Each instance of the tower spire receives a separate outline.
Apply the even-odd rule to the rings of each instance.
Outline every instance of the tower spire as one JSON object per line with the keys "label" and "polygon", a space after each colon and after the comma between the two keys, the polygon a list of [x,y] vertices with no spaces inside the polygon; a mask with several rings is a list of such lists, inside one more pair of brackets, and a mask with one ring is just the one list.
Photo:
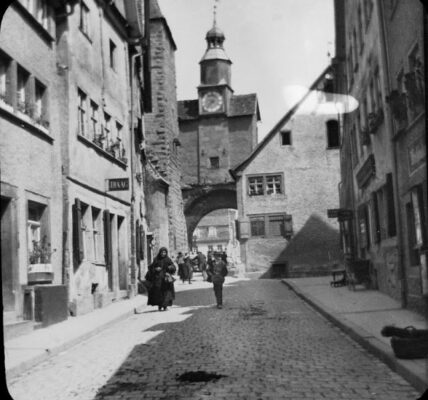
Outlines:
{"label": "tower spire", "polygon": [[217,8],[217,5],[219,0],[214,0],[213,11],[213,27],[216,27]]}

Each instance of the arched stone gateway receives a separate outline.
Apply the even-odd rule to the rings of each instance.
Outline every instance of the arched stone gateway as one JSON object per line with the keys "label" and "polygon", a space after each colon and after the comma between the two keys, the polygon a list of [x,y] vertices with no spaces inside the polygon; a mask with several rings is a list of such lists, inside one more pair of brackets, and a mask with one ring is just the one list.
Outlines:
{"label": "arched stone gateway", "polygon": [[186,220],[189,246],[191,244],[193,233],[200,220],[206,215],[211,212],[218,209],[224,209],[228,208],[237,209],[236,187],[234,183],[224,183],[226,184],[208,185],[201,185],[182,189],[184,204],[184,212]]}

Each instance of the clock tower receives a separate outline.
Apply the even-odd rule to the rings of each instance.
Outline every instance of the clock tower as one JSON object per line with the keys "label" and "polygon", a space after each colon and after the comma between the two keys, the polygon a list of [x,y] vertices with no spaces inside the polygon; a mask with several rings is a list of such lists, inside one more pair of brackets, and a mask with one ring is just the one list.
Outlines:
{"label": "clock tower", "polygon": [[200,84],[198,87],[199,111],[201,115],[220,114],[228,112],[233,91],[231,87],[231,62],[226,53],[223,47],[223,43],[225,39],[224,33],[218,28],[215,20],[212,28],[206,33],[207,48],[200,62]]}

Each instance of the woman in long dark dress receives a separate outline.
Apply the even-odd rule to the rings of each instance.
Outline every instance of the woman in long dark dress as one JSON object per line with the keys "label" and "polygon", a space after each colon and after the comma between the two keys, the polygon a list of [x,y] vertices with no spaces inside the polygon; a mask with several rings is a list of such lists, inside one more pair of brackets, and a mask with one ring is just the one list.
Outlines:
{"label": "woman in long dark dress", "polygon": [[146,280],[152,283],[152,285],[148,292],[148,305],[157,305],[159,310],[166,310],[168,306],[172,306],[172,303],[175,298],[174,279],[172,276],[176,272],[176,268],[172,260],[168,256],[168,252],[166,248],[162,247],[153,262],[149,267],[149,269],[146,275]]}

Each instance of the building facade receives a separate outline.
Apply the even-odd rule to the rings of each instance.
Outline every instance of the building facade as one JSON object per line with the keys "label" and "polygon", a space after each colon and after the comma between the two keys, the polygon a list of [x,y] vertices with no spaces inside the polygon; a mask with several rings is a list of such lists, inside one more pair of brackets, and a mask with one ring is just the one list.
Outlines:
{"label": "building facade", "polygon": [[340,192],[341,208],[351,210],[354,219],[341,222],[343,247],[349,262],[362,261],[369,264],[371,286],[401,301],[402,305],[421,310],[425,307],[424,295],[427,291],[426,250],[426,206],[426,167],[424,85],[424,31],[427,27],[421,2],[411,0],[403,1],[357,1],[335,2],[336,12],[336,90],[351,95],[358,100],[359,106],[355,111],[345,115],[343,123],[343,142],[341,150],[342,179]]}
{"label": "building facade", "polygon": [[1,198],[1,260],[4,318],[5,323],[31,317],[32,309],[25,306],[31,293],[31,284],[40,282],[58,285],[63,284],[62,253],[62,192],[60,147],[61,137],[61,126],[57,101],[60,96],[56,86],[57,67],[56,62],[56,29],[52,2],[38,2],[31,7],[24,1],[15,1],[3,16],[0,39],[0,134]]}
{"label": "building facade", "polygon": [[232,173],[236,180],[238,203],[238,235],[241,247],[241,258],[246,268],[246,272],[266,276],[290,276],[324,274],[328,272],[332,265],[341,261],[341,253],[339,247],[339,229],[337,221],[327,219],[327,209],[338,208],[339,200],[336,188],[340,180],[339,149],[340,142],[338,116],[334,109],[325,113],[321,107],[325,101],[323,91],[328,71],[324,71],[301,100],[281,119],[245,161],[233,169]]}

